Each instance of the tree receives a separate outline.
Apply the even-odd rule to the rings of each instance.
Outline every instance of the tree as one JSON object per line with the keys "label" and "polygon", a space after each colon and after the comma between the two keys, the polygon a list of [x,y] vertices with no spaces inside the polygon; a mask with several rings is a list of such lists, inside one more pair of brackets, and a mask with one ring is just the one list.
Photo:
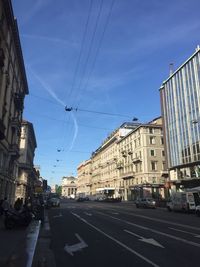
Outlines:
{"label": "tree", "polygon": [[61,186],[57,186],[56,188],[56,192],[60,197],[62,192],[62,187]]}

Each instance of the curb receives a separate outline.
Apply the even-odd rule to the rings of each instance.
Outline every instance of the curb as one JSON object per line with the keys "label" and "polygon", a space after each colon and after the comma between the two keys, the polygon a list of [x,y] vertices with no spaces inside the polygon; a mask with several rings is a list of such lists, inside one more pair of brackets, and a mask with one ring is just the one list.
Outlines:
{"label": "curb", "polygon": [[48,217],[46,213],[45,211],[45,213],[44,223],[41,227],[38,240],[36,249],[32,265],[31,267],[56,267],[55,259],[53,251],[50,248],[51,239],[51,235]]}

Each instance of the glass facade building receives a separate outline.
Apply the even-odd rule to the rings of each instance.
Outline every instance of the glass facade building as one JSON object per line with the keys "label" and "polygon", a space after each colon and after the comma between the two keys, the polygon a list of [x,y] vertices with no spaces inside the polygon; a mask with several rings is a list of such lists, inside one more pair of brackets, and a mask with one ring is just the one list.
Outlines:
{"label": "glass facade building", "polygon": [[197,47],[195,53],[173,73],[169,77],[166,81],[164,81],[160,89],[161,103],[165,141],[166,153],[168,169],[176,172],[177,178],[200,177],[200,103],[200,47]]}

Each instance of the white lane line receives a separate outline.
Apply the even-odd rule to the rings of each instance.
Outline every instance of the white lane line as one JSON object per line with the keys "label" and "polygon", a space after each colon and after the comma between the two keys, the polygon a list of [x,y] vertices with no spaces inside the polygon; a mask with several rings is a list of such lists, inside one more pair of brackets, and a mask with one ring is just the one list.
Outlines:
{"label": "white lane line", "polygon": [[174,225],[175,226],[179,226],[181,227],[190,229],[200,231],[200,228],[198,227],[191,226],[183,224],[173,222],[160,219],[150,217],[142,215],[135,214],[124,212],[122,213],[126,214],[136,217],[147,219],[153,221],[160,222],[166,224]]}
{"label": "white lane line", "polygon": [[168,227],[169,229],[179,232],[190,234],[194,236],[195,237],[200,238],[200,235],[198,235],[195,233],[190,232],[178,229],[174,228]]}
{"label": "white lane line", "polygon": [[41,223],[40,219],[39,221],[33,221],[30,226],[30,231],[27,236],[28,240],[26,245],[26,249],[28,256],[26,267],[30,267],[32,266],[33,258],[35,251],[36,246],[39,234]]}
{"label": "white lane line", "polygon": [[128,230],[125,229],[124,231],[130,234],[139,238],[139,242],[140,241],[156,246],[162,248],[164,248],[164,246],[163,246],[154,239],[152,238],[145,238]]}
{"label": "white lane line", "polygon": [[45,215],[44,223],[43,228],[48,231],[50,230],[49,220],[47,215]]}
{"label": "white lane line", "polygon": [[141,229],[150,231],[154,233],[162,235],[173,239],[176,240],[180,241],[184,243],[198,247],[200,247],[200,244],[198,243],[192,242],[194,241],[189,241],[185,239],[172,235],[156,230],[146,227],[140,226],[142,225],[135,224],[131,222],[120,219],[103,213],[102,214],[107,216],[111,218],[125,223],[129,225],[137,227]]}
{"label": "white lane line", "polygon": [[115,242],[119,245],[126,249],[137,256],[151,265],[155,267],[159,267],[159,265],[158,265],[147,258],[145,257],[141,254],[132,249],[123,243],[111,236],[107,234],[103,231],[87,221],[79,216],[78,214],[71,212],[72,214],[85,223],[94,229],[110,239]]}

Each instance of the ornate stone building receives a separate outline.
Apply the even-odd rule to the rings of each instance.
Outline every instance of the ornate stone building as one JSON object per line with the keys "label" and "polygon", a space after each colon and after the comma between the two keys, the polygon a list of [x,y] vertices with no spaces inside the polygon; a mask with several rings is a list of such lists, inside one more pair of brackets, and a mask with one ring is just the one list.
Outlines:
{"label": "ornate stone building", "polygon": [[37,145],[34,130],[32,123],[23,120],[21,127],[20,148],[20,156],[18,160],[19,163],[18,168],[18,176],[16,189],[16,193],[15,197],[17,198],[19,197],[24,199],[27,197],[32,195],[34,191],[34,183],[36,179],[34,169],[33,163],[35,152]]}
{"label": "ornate stone building", "polygon": [[86,191],[88,195],[98,195],[103,194],[107,196],[116,198],[120,197],[124,200],[129,200],[134,199],[139,196],[150,196],[165,197],[165,181],[168,176],[168,172],[166,171],[162,126],[162,118],[160,117],[146,124],[136,123],[124,123],[110,135],[92,155],[90,161],[90,176],[85,176],[85,162],[81,163],[78,168],[78,184],[80,184],[80,192],[89,183],[90,192]]}
{"label": "ornate stone building", "polygon": [[64,177],[63,176],[61,185],[62,187],[62,194],[61,192],[62,197],[69,198],[74,198],[76,197],[77,183],[77,179],[75,177],[71,176],[66,176],[68,177]]}
{"label": "ornate stone building", "polygon": [[21,124],[24,104],[24,98],[27,93],[28,95],[28,88],[22,53],[19,36],[17,22],[14,16],[12,6],[10,0],[0,0],[0,198],[7,197],[10,203],[13,203],[15,199],[15,187],[18,176],[18,168],[19,148]]}

